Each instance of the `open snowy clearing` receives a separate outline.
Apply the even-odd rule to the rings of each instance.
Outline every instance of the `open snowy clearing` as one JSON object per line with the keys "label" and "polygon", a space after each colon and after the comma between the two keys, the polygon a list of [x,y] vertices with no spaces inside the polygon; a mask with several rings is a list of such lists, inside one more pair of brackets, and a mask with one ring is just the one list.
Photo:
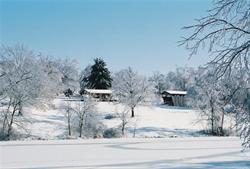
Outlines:
{"label": "open snowy clearing", "polygon": [[[199,113],[195,110],[182,108],[170,107],[163,105],[153,105],[151,106],[139,106],[135,109],[135,113],[136,117],[130,120],[128,126],[127,124],[126,133],[127,137],[132,137],[135,130],[136,134],[136,137],[176,137],[197,136],[201,135],[197,132],[204,129],[204,123],[197,123]],[[64,107],[66,103],[63,98],[54,100],[52,108],[42,109],[37,108],[33,107],[26,108],[24,115],[29,121],[26,126],[30,134],[29,138],[36,139],[58,139],[65,138],[65,135],[67,135],[67,124],[66,120],[64,116],[65,111]],[[110,119],[105,119],[106,115],[111,115],[116,116],[124,110],[124,106],[120,104],[107,102],[97,102],[97,113],[101,121],[109,128],[118,128],[122,121],[117,117]],[[78,101],[72,101],[72,104],[76,103]],[[130,112],[127,113],[130,115]]]}
{"label": "open snowy clearing", "polygon": [[125,168],[136,169],[134,168],[149,169],[162,169],[166,168],[177,169],[250,169],[250,152],[248,151],[241,152],[241,143],[239,139],[234,137],[200,137],[190,138],[164,138],[158,139],[154,138],[148,139],[106,139],[84,140],[64,140],[58,141],[54,140],[46,141],[19,141],[1,142],[1,157],[0,168],[9,169],[17,168],[20,169],[40,169],[44,168],[49,169],[61,169],[84,168],[104,169],[117,168],[115,169]]}

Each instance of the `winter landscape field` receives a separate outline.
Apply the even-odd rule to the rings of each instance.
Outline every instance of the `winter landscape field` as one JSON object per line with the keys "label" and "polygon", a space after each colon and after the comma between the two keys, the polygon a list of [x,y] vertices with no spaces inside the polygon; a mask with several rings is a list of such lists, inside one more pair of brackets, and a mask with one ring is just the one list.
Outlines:
{"label": "winter landscape field", "polygon": [[[126,118],[129,120],[126,126],[125,133],[127,137],[133,137],[134,133],[136,137],[186,137],[199,136],[199,131],[205,129],[205,120],[203,123],[199,118],[199,111],[192,109],[180,107],[173,107],[161,104],[156,105],[152,105],[140,106],[136,109],[136,116],[134,119]],[[44,109],[34,108],[29,107],[25,114],[25,118],[30,119],[27,123],[29,133],[31,138],[48,139],[59,139],[65,137],[67,134],[67,126],[64,107],[67,102],[63,96],[61,99],[54,100],[54,104],[51,105],[53,108],[45,110]],[[119,114],[123,113],[124,105],[114,102],[97,102],[97,118],[108,128],[114,128],[118,130],[121,130],[122,119],[119,118]],[[234,123],[232,119],[228,119],[227,123]],[[76,104],[80,101],[71,101],[71,104]],[[109,116],[113,117],[111,119],[105,118]]]}
{"label": "winter landscape field", "polygon": [[0,169],[147,169],[250,169],[250,0],[0,0]]}
{"label": "winter landscape field", "polygon": [[[175,169],[222,169],[246,169],[250,168],[250,150],[242,151],[241,142],[238,137],[214,137],[202,135],[198,132],[204,128],[201,122],[197,123],[198,115],[198,110],[162,105],[141,106],[137,108],[136,120],[129,123],[126,129],[126,135],[124,138],[98,139],[86,139],[60,140],[65,138],[67,128],[62,107],[65,103],[65,98],[64,97],[54,100],[53,109],[46,110],[35,108],[29,108],[25,114],[25,118],[32,119],[28,128],[30,136],[22,141],[9,141],[1,142],[1,168],[10,169],[14,168],[25,169],[39,169],[44,168],[48,169],[71,168],[134,168],[149,169],[153,168],[160,169],[168,168]],[[98,102],[97,106],[98,110],[98,115],[102,122],[110,128],[118,128],[121,122],[119,118],[105,119],[105,115],[115,115],[123,109],[123,106],[116,103],[104,102]],[[30,139],[43,139],[37,141]],[[134,128],[136,122],[136,128]]]}

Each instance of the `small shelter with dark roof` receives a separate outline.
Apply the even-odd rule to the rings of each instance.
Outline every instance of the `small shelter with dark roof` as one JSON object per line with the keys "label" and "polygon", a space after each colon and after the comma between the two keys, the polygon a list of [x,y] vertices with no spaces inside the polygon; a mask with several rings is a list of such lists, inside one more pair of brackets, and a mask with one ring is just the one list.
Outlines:
{"label": "small shelter with dark roof", "polygon": [[166,104],[172,106],[184,106],[185,104],[185,95],[187,95],[187,91],[183,91],[171,90],[166,90],[162,92],[162,97],[165,105]]}

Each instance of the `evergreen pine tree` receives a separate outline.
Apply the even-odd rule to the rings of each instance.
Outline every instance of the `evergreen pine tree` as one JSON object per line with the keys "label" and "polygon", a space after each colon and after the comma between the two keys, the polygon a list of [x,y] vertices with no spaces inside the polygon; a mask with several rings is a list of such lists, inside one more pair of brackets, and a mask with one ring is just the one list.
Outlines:
{"label": "evergreen pine tree", "polygon": [[106,64],[102,58],[98,58],[94,59],[94,63],[95,62],[91,67],[91,72],[88,78],[88,82],[86,86],[89,88],[94,89],[107,89],[111,87],[112,77],[111,79],[111,74],[110,72],[106,66]]}

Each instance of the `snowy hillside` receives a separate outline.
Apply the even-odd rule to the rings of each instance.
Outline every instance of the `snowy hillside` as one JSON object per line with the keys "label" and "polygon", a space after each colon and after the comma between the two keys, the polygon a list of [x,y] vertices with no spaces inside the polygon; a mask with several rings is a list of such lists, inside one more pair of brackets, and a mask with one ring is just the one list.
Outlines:
{"label": "snowy hillside", "polygon": [[[201,123],[197,123],[198,112],[194,110],[190,109],[180,108],[168,107],[164,105],[156,105],[152,106],[140,106],[135,109],[136,117],[131,119],[126,129],[126,137],[132,137],[135,131],[135,137],[173,137],[194,136],[198,136],[198,131],[204,129],[204,125]],[[30,120],[27,124],[27,128],[30,133],[30,138],[37,139],[53,139],[64,138],[67,132],[66,127],[67,124],[64,115],[65,110],[61,108],[67,103],[62,99],[56,99],[51,107],[46,109],[42,109],[31,107],[25,109],[25,117]],[[109,128],[119,128],[121,121],[120,119],[116,117],[117,113],[121,113],[123,111],[124,107],[120,104],[105,102],[98,102],[97,104],[98,118]],[[104,118],[110,114],[116,118],[106,119]]]}

